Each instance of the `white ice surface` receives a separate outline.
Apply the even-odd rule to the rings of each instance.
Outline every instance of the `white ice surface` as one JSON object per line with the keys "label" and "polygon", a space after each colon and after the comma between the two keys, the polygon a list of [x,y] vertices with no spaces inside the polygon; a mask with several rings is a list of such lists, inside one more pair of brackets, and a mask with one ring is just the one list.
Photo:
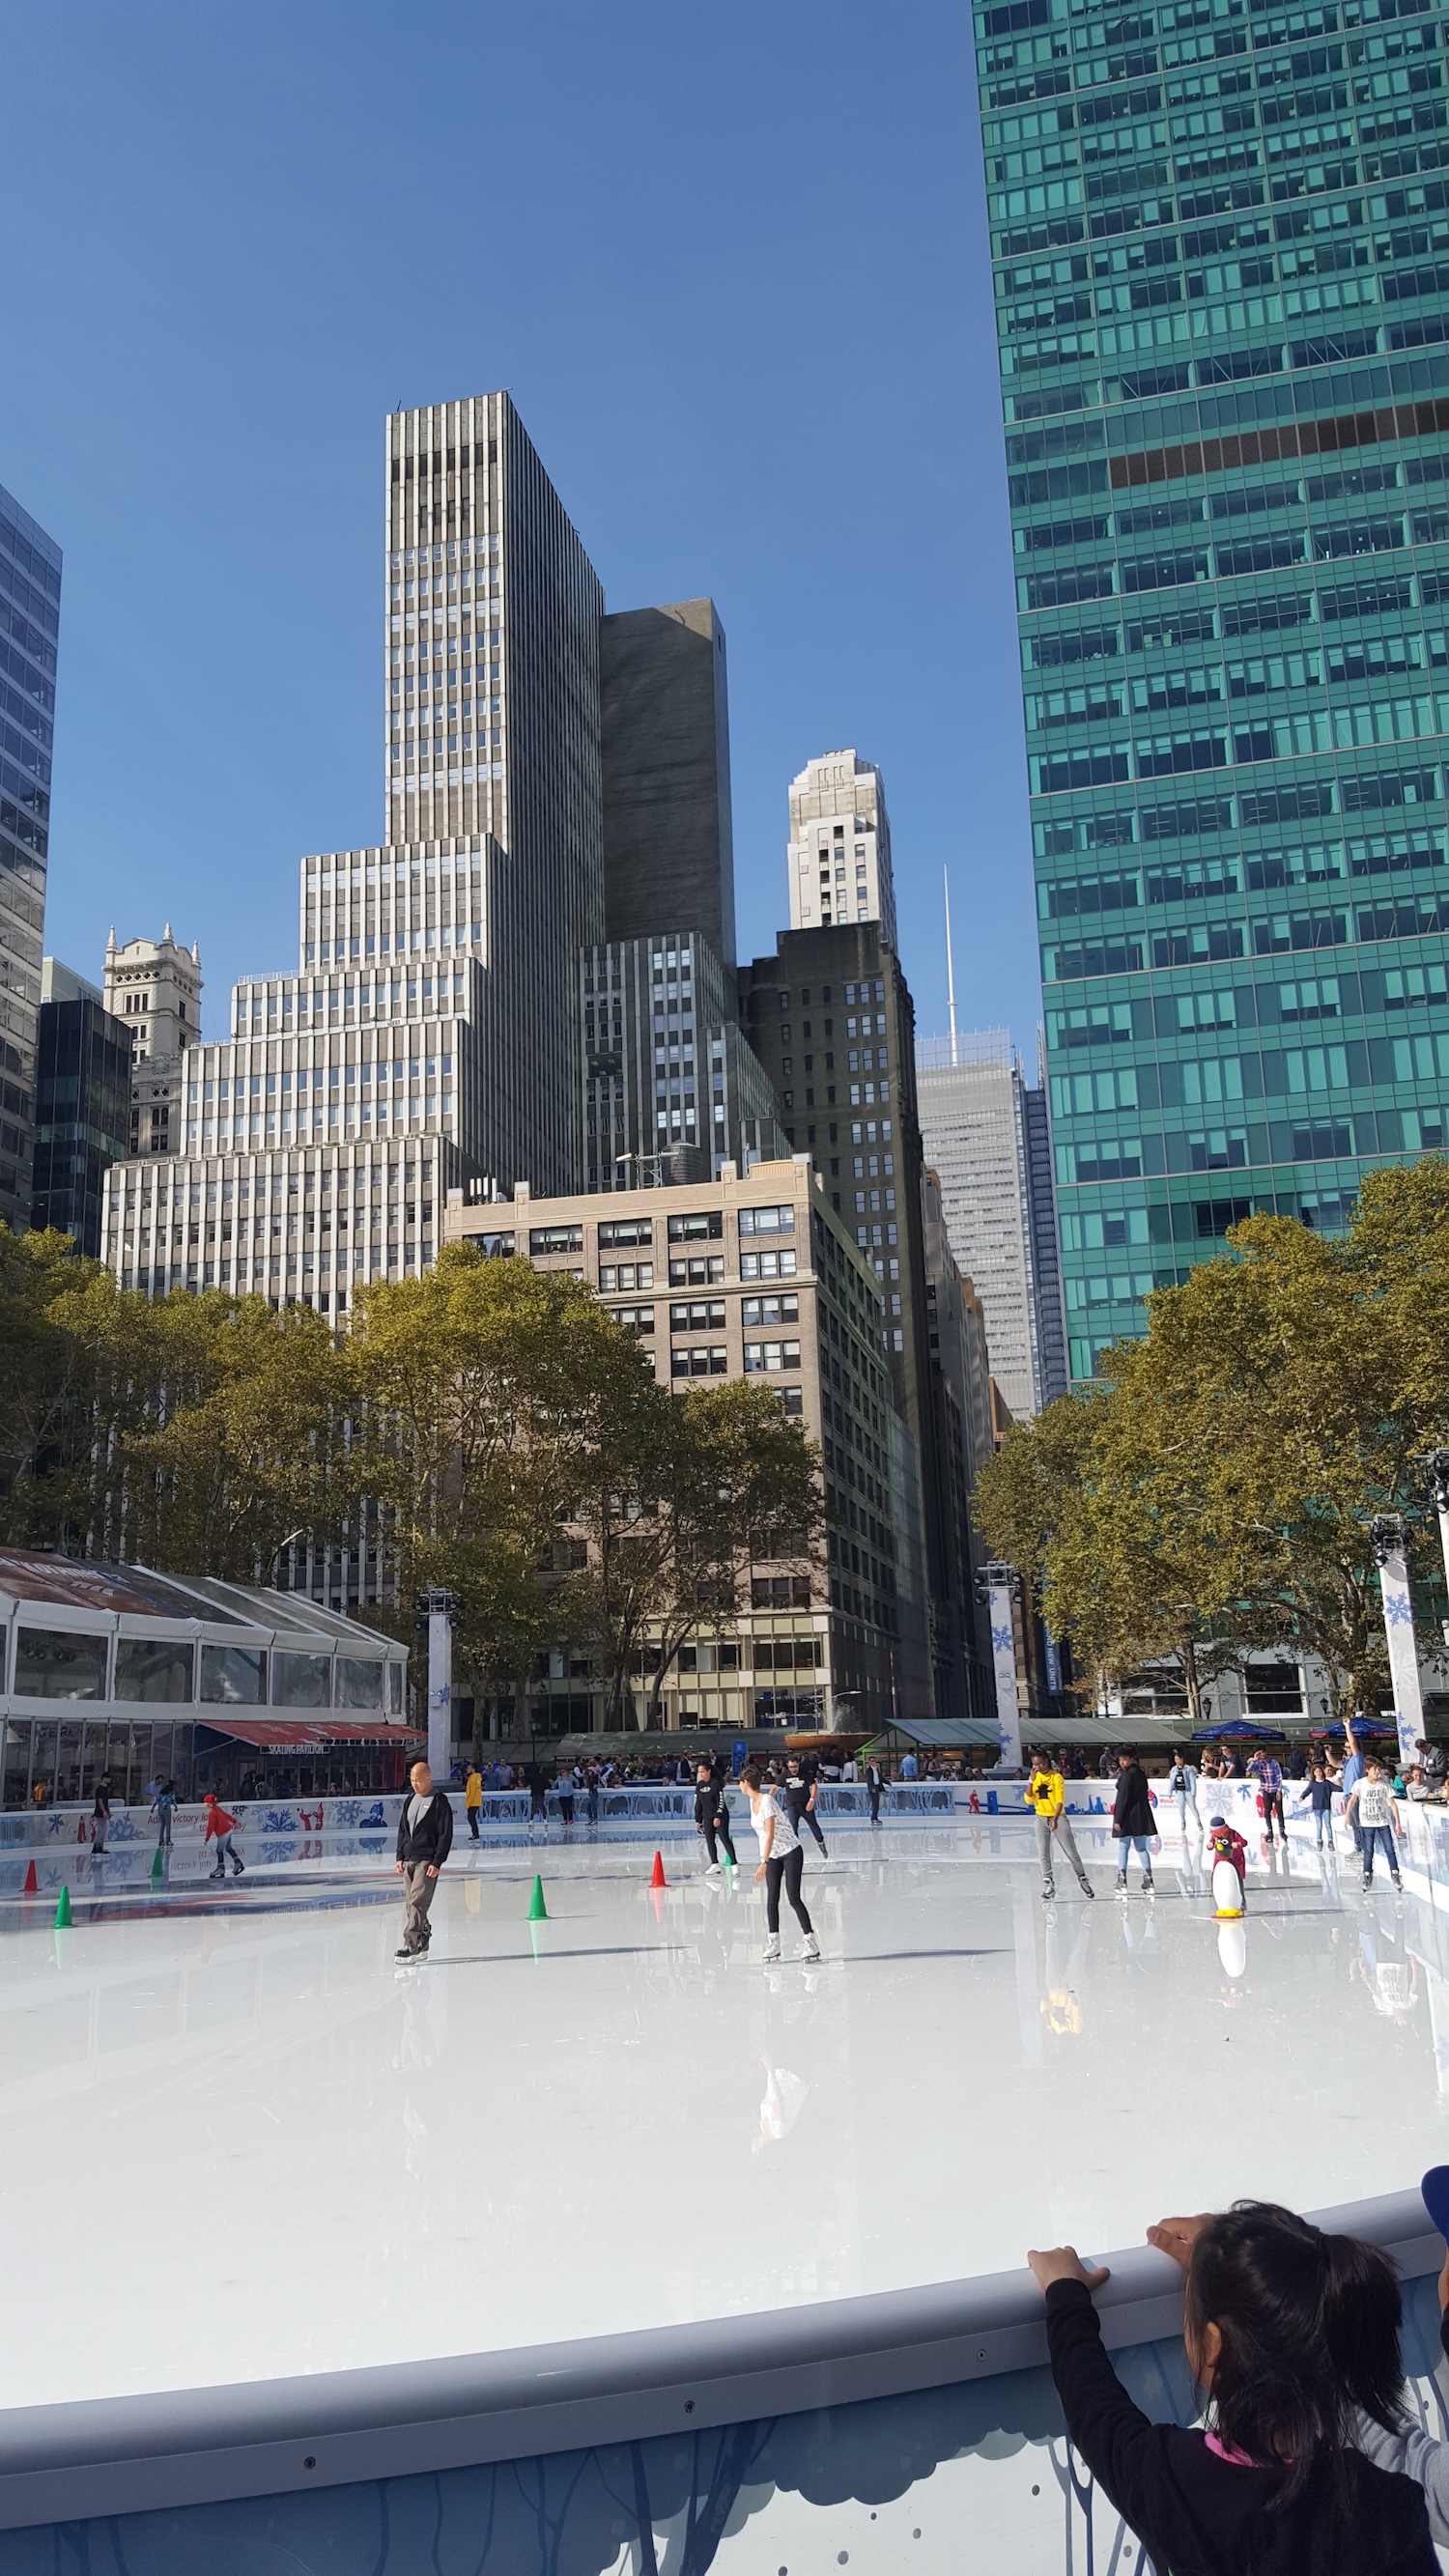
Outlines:
{"label": "white ice surface", "polygon": [[1409,2186],[1449,2149],[1449,1918],[1411,1893],[1404,1907],[1296,1847],[1291,1872],[1252,1868],[1244,1973],[1227,1974],[1203,1885],[1164,1851],[1156,1901],[1115,1901],[1105,1839],[1078,1823],[1098,1897],[1086,1907],[1069,1878],[1046,1913],[1024,1823],[851,1835],[805,1871],[825,1963],[802,1969],[787,1908],[783,1966],[762,1968],[763,1901],[746,1866],[733,1888],[705,1885],[697,1847],[667,1846],[668,1893],[650,1896],[648,1847],[540,1851],[551,1918],[534,1939],[525,1920],[534,1856],[459,1854],[444,1877],[428,1964],[395,1969],[399,1908],[356,1901],[387,1880],[376,1861],[329,1873],[316,1910],[273,1910],[309,1891],[305,1871],[152,1905],[141,1888],[57,1936],[49,1902],[0,1904],[0,2188],[8,2330],[0,2345],[0,2404],[22,2404],[446,2355],[807,2302],[1015,2266],[1028,2244],[1073,2240],[1087,2253],[1136,2241],[1152,2217],[1250,2192],[1310,2207]]}

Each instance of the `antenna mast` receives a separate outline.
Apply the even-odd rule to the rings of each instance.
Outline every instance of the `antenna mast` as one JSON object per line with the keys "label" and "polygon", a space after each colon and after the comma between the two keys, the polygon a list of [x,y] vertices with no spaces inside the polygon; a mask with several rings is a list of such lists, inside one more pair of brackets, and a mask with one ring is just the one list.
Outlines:
{"label": "antenna mast", "polygon": [[950,912],[948,871],[943,866],[943,889],[945,908],[945,927],[948,982],[948,1004],[951,1066],[956,1067],[959,1060]]}

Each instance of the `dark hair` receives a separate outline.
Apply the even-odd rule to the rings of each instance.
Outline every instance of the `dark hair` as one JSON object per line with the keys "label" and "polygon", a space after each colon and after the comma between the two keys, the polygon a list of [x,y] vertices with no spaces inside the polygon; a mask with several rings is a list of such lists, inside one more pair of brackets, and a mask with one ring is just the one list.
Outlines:
{"label": "dark hair", "polygon": [[743,1766],[740,1776],[741,1782],[749,1791],[757,1793],[762,1785],[762,1774],[758,1762],[752,1761]]}
{"label": "dark hair", "polygon": [[1383,2251],[1347,2236],[1326,2234],[1283,2206],[1243,2200],[1211,2220],[1196,2239],[1188,2268],[1184,2317],[1194,2345],[1200,2347],[1204,2326],[1214,2323],[1222,2339],[1210,2396],[1218,2437],[1262,2465],[1280,2461],[1288,2470],[1280,2501],[1298,2492],[1315,2464],[1328,2457],[1342,2476],[1342,2454],[1352,2446],[1355,2408],[1391,2433],[1402,2429],[1401,2298],[1394,2267]]}

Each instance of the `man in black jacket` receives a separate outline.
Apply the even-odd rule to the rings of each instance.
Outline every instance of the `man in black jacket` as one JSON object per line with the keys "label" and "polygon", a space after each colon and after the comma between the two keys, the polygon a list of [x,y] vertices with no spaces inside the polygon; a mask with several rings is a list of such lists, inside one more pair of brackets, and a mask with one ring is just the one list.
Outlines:
{"label": "man in black jacket", "polygon": [[396,1868],[404,1880],[406,1903],[403,1944],[395,1954],[400,1961],[424,1956],[431,1937],[428,1917],[440,1870],[450,1853],[453,1833],[452,1805],[445,1794],[435,1791],[428,1762],[420,1760],[410,1768],[410,1793],[399,1820]]}
{"label": "man in black jacket", "polygon": [[1150,1845],[1156,1830],[1146,1777],[1134,1754],[1124,1749],[1118,1752],[1118,1774],[1113,1814],[1113,1830],[1118,1847],[1117,1893],[1126,1896],[1129,1844],[1136,1847],[1142,1868],[1142,1892],[1148,1895],[1155,1895]]}
{"label": "man in black jacket", "polygon": [[874,1757],[866,1764],[864,1777],[868,1795],[870,1822],[874,1825],[879,1824],[882,1793],[887,1784],[883,1765]]}

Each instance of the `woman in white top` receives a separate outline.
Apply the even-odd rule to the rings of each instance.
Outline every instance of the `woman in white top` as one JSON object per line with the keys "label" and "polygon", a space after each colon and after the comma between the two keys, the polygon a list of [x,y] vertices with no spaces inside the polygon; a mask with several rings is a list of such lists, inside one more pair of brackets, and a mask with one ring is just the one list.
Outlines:
{"label": "woman in white top", "polygon": [[782,1883],[803,1935],[800,1957],[812,1961],[820,1956],[810,1917],[800,1893],[803,1858],[802,1847],[783,1800],[765,1783],[758,1764],[750,1763],[741,1772],[741,1784],[749,1798],[752,1821],[762,1857],[755,1878],[766,1882],[767,1934],[764,1957],[766,1964],[780,1959],[779,1910]]}

